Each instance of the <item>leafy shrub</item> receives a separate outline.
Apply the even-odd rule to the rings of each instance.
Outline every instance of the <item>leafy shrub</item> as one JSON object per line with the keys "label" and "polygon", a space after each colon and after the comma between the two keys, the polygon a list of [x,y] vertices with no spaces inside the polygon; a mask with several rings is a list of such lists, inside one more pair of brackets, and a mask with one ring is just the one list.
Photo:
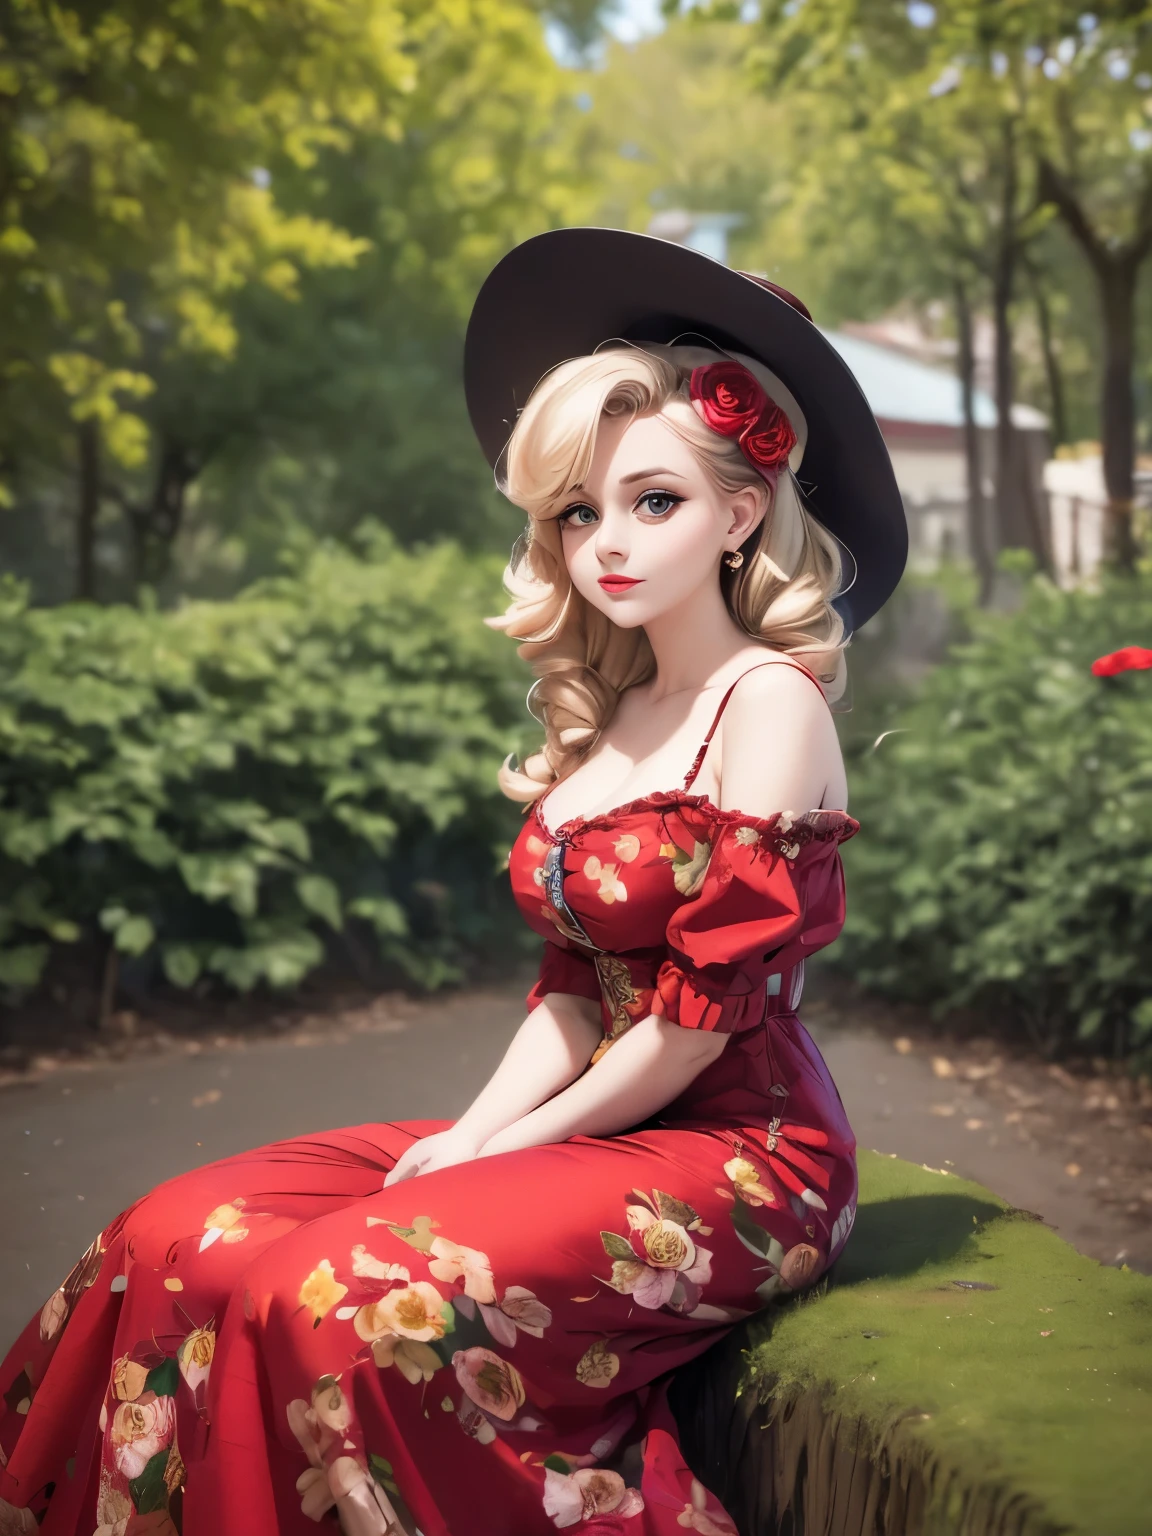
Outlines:
{"label": "leafy shrub", "polygon": [[853,808],[863,832],[845,848],[849,883],[848,924],[835,957],[873,990],[950,1009],[981,1008],[994,1028],[1020,1030],[1048,1053],[1086,1043],[1121,1054],[1146,1047],[1152,1033],[1152,672],[1134,672],[1103,680],[1090,675],[1090,664],[1099,654],[1152,640],[1152,580],[1108,582],[1099,593],[1062,593],[1040,578],[1028,583],[1020,609],[1011,615],[972,615],[973,637],[925,680],[916,701],[896,719],[897,730],[862,758],[853,782]]}
{"label": "leafy shrub", "polygon": [[15,583],[0,588],[0,988],[25,989],[51,977],[51,956],[94,939],[130,958],[142,983],[161,972],[179,988],[212,976],[235,988],[292,985],[320,963],[333,943],[359,964],[381,960],[426,987],[452,978],[469,952],[489,943],[508,919],[510,904],[498,873],[519,817],[495,785],[495,771],[523,723],[524,670],[507,641],[480,623],[499,603],[499,562],[468,557],[450,543],[406,554],[382,534],[371,536],[363,557],[323,546],[303,554],[288,574],[256,584],[232,602],[189,604],[171,612],[79,605],[35,611]]}

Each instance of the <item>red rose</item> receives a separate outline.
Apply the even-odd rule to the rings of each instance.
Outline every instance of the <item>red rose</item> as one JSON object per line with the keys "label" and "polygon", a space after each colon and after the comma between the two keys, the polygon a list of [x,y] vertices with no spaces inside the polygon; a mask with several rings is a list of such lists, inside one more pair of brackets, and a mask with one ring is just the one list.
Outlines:
{"label": "red rose", "polygon": [[735,361],[725,361],[693,369],[690,381],[690,394],[700,416],[711,429],[727,437],[739,437],[743,431],[756,422],[770,403],[761,385],[747,369]]}
{"label": "red rose", "polygon": [[769,401],[759,419],[742,433],[739,441],[742,452],[749,461],[759,469],[774,469],[785,463],[797,441],[796,434],[787,416],[774,402]]}
{"label": "red rose", "polygon": [[1098,677],[1111,677],[1126,671],[1152,669],[1152,650],[1136,646],[1129,646],[1099,658],[1092,663],[1091,670],[1092,674]]}

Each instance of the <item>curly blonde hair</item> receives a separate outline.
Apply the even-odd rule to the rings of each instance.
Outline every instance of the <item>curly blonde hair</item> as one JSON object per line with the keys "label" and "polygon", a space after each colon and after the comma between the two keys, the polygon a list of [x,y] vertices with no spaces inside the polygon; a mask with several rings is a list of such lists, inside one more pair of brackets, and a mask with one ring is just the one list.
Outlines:
{"label": "curly blonde hair", "polygon": [[[681,401],[689,410],[668,412],[667,425],[690,446],[718,487],[727,493],[766,483],[733,441],[711,430],[690,407],[689,380],[700,350],[693,347],[621,344],[559,364],[537,385],[519,418],[504,454],[500,490],[530,518],[505,570],[505,585],[513,601],[505,613],[486,622],[519,641],[518,654],[532,665],[537,678],[531,693],[546,734],[542,747],[516,770],[507,759],[499,774],[500,787],[511,799],[529,803],[580,765],[611,720],[623,691],[650,678],[656,665],[644,628],[622,629],[581,597],[568,577],[557,519],[572,491],[590,472],[601,419],[655,415]],[[742,547],[744,562],[736,572],[722,565],[719,578],[731,617],[750,637],[784,654],[807,654],[831,699],[843,691],[845,628],[831,602],[842,585],[839,544],[805,508],[791,470],[785,467],[776,478],[767,515]]]}

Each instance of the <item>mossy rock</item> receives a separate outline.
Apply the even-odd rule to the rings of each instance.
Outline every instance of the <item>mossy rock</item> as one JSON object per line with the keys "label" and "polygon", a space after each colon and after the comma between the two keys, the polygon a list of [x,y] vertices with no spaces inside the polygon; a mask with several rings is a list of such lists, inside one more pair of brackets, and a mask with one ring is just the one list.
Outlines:
{"label": "mossy rock", "polygon": [[1082,1257],[1031,1213],[1014,1210],[981,1186],[874,1153],[860,1154],[860,1205],[855,1229],[833,1275],[814,1292],[757,1317],[676,1378],[673,1398],[689,1463],[726,1504],[745,1536],[1143,1536],[1152,1531],[1152,1279]]}

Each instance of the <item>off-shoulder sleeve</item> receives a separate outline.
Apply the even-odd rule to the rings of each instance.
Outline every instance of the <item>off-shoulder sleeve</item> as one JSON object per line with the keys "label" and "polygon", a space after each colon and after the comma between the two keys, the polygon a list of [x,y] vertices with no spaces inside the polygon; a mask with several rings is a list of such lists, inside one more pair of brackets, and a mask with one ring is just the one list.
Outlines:
{"label": "off-shoulder sleeve", "polygon": [[563,993],[587,998],[600,1002],[602,994],[598,976],[592,957],[575,949],[566,949],[546,938],[544,942],[539,975],[526,1000],[529,1012],[540,1004],[549,993]]}
{"label": "off-shoulder sleeve", "polygon": [[658,973],[652,1011],[684,1026],[729,1033],[761,1021],[768,977],[787,971],[838,936],[844,917],[844,887],[837,845],[859,828],[844,812],[812,812],[763,820],[726,814],[711,829],[710,846],[697,842],[678,882],[685,898],[667,925],[668,956]]}

